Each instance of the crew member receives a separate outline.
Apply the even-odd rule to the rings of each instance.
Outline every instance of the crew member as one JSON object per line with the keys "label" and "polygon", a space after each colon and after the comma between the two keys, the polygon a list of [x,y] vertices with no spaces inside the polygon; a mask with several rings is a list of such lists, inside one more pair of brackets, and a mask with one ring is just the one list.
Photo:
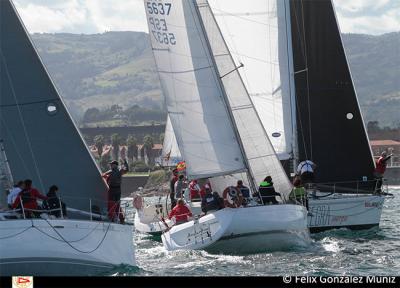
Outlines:
{"label": "crew member", "polygon": [[303,185],[304,185],[308,183],[313,183],[314,181],[314,171],[317,165],[310,160],[306,160],[301,162],[300,162],[297,168],[297,175],[300,176]]}
{"label": "crew member", "polygon": [[242,205],[246,206],[248,203],[250,196],[250,192],[249,188],[243,185],[243,181],[238,179],[236,188],[237,187],[241,193],[243,197],[243,201]]}
{"label": "crew member", "polygon": [[224,208],[223,203],[223,199],[219,196],[218,192],[213,192],[209,189],[206,189],[206,193],[204,197],[202,199],[201,205],[201,209],[206,215],[208,211],[217,210]]}
{"label": "crew member", "polygon": [[47,197],[43,195],[36,189],[32,187],[32,180],[28,179],[24,181],[24,188],[18,195],[13,204],[12,208],[15,209],[19,208],[18,209],[23,207],[24,211],[25,212],[19,211],[26,214],[24,215],[28,218],[38,217],[41,214],[37,211],[33,211],[35,210],[39,210],[37,203],[38,198],[46,201]]}
{"label": "crew member", "polygon": [[170,182],[170,195],[171,205],[171,209],[176,205],[175,192],[175,184],[178,180],[178,171],[176,168],[172,170],[172,176]]}
{"label": "crew member", "polygon": [[384,174],[386,170],[387,165],[387,161],[392,157],[392,154],[389,155],[388,156],[386,151],[382,151],[381,155],[376,162],[376,167],[374,171],[374,175],[377,180],[377,192],[380,193],[382,192],[381,188],[383,184],[383,180]]}
{"label": "crew member", "polygon": [[304,188],[301,184],[301,180],[298,178],[296,178],[293,183],[294,187],[291,192],[289,196],[289,200],[290,200],[294,203],[298,203],[305,204],[308,210],[308,203],[306,195],[306,192]]}
{"label": "crew member", "polygon": [[200,187],[197,180],[193,180],[189,183],[190,197],[191,201],[201,200],[200,193]]}
{"label": "crew member", "polygon": [[[276,192],[274,187],[273,185],[272,178],[271,176],[267,176],[264,180],[264,181],[260,183],[259,189],[259,193],[261,197],[262,203],[265,205],[271,202],[273,203],[271,204],[278,204],[280,203],[276,200],[275,196],[281,196],[280,193]],[[258,195],[252,195],[256,197]]]}
{"label": "crew member", "polygon": [[120,223],[124,224],[124,216],[122,212],[120,207],[121,189],[122,176],[129,171],[128,163],[124,158],[124,166],[120,170],[118,167],[118,161],[114,160],[109,163],[111,169],[101,175],[105,178],[108,185],[108,215],[111,221],[115,220],[118,213],[119,217]]}
{"label": "crew member", "polygon": [[7,197],[7,201],[9,209],[10,208],[12,208],[12,206],[16,199],[18,195],[24,188],[24,181],[18,181],[17,183],[11,190]]}
{"label": "crew member", "polygon": [[177,225],[180,224],[184,223],[188,221],[188,218],[193,216],[191,211],[190,210],[185,204],[184,200],[183,199],[179,199],[177,202],[177,205],[173,208],[168,216],[169,219],[173,219],[171,218],[175,217],[175,222]]}
{"label": "crew member", "polygon": [[184,191],[185,187],[184,175],[180,174],[182,175],[179,175],[178,180],[175,184],[175,189],[174,187],[175,193],[175,198],[177,199],[182,198],[182,195]]}

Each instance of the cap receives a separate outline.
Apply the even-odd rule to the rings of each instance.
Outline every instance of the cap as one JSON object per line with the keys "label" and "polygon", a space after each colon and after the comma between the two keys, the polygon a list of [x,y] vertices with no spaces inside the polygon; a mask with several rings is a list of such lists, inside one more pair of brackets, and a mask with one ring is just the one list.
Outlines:
{"label": "cap", "polygon": [[110,162],[109,163],[109,164],[113,164],[118,165],[119,164],[118,161],[114,160]]}

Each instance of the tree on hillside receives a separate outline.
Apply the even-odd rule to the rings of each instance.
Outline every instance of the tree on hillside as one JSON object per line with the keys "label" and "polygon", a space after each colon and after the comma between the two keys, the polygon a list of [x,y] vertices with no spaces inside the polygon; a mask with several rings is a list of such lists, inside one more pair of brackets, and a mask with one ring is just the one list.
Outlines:
{"label": "tree on hillside", "polygon": [[99,120],[100,114],[101,113],[99,109],[95,108],[88,108],[84,114],[83,118],[83,122],[87,123],[88,122],[94,122],[98,120]]}
{"label": "tree on hillside", "polygon": [[367,131],[371,133],[378,132],[381,130],[379,123],[379,121],[369,121],[367,124]]}
{"label": "tree on hillside", "polygon": [[96,135],[94,138],[94,144],[96,147],[98,152],[99,158],[101,158],[103,151],[103,147],[105,143],[104,142],[104,136],[102,135]]}
{"label": "tree on hillside", "polygon": [[118,162],[119,156],[119,149],[121,142],[121,138],[118,133],[115,133],[111,135],[111,144],[113,148],[112,155],[113,160],[117,160]]}
{"label": "tree on hillside", "polygon": [[164,132],[163,134],[162,132],[159,137],[160,143],[163,144],[165,136]]}
{"label": "tree on hillside", "polygon": [[143,139],[143,147],[146,158],[147,156],[148,161],[149,162],[145,164],[153,163],[152,154],[152,149],[154,146],[154,140],[152,136],[150,135],[145,135]]}
{"label": "tree on hillside", "polygon": [[134,136],[130,135],[128,135],[127,142],[127,150],[128,162],[130,166],[134,161],[136,161],[138,157],[138,153],[137,140]]}

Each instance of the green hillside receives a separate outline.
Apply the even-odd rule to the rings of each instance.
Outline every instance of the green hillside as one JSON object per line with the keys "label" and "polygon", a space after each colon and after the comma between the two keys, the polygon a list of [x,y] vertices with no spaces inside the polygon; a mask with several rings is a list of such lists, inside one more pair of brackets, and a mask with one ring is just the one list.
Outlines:
{"label": "green hillside", "polygon": [[[164,104],[147,33],[137,32],[108,32],[103,34],[86,35],[70,34],[33,34],[33,39],[43,60],[74,117],[80,122],[87,109],[95,107],[101,110],[116,104],[126,109],[136,105],[153,111],[164,109]],[[378,120],[382,126],[394,126],[399,124],[400,96],[400,32],[376,36],[353,34],[344,34],[343,38],[360,103],[366,121]]]}

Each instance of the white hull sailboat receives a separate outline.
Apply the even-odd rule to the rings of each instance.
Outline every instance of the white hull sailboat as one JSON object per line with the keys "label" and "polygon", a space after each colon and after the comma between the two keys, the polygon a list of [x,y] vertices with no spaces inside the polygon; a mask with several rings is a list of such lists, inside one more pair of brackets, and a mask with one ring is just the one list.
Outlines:
{"label": "white hull sailboat", "polygon": [[[0,276],[21,275],[63,275],[76,276],[102,273],[117,265],[135,265],[135,261],[132,226],[109,222],[107,215],[107,188],[94,161],[37,53],[35,48],[11,0],[1,0],[0,5],[0,73],[1,90],[0,97],[0,137],[2,158],[9,172],[9,179],[0,179],[7,182],[10,188],[13,184],[13,180],[33,179],[33,185],[44,195],[52,185],[58,186],[59,208],[51,210],[31,209],[23,204],[16,210],[2,209],[0,213]],[[19,200],[30,202],[37,200],[28,192]],[[65,203],[67,214],[61,208],[61,201]],[[58,210],[59,215],[48,215]]]}
{"label": "white hull sailboat", "polygon": [[57,276],[86,275],[99,275],[114,268],[120,264],[134,265],[133,259],[134,255],[132,233],[132,226],[106,222],[74,220],[66,219],[21,219],[17,220],[0,221],[0,256],[0,271],[2,276],[23,275]]}
{"label": "white hull sailboat", "polygon": [[302,206],[296,205],[287,205],[283,204],[266,206],[244,207],[235,209],[227,208],[209,214],[204,216],[199,219],[175,226],[170,230],[162,235],[162,240],[165,246],[169,250],[195,250],[204,249],[210,252],[239,254],[256,253],[275,250],[290,249],[307,246],[310,241],[306,218],[307,211]]}
{"label": "white hull sailboat", "polygon": [[[312,233],[332,228],[363,229],[379,225],[383,203],[386,197],[375,193],[376,188],[373,174],[374,163],[349,67],[342,41],[332,1],[328,0],[311,1],[269,0],[256,0],[240,1],[231,6],[231,0],[210,0],[209,2],[228,45],[231,50],[236,64],[243,63],[243,67],[239,70],[263,124],[274,147],[288,174],[294,176],[298,163],[307,159],[317,164],[315,175],[315,189],[308,191],[308,204],[310,212],[308,223]],[[257,41],[257,45],[248,44]]]}
{"label": "white hull sailboat", "polygon": [[[291,185],[278,159],[233,62],[207,1],[202,0],[180,1],[171,2],[161,1],[146,1],[145,5],[153,51],[167,105],[169,116],[181,155],[186,163],[186,174],[189,179],[209,179],[212,183],[221,184],[224,176],[231,175],[240,179],[250,187],[251,194],[257,191],[257,185],[268,175],[272,176],[276,188],[281,194],[284,203],[291,190]],[[192,221],[174,226],[163,233],[162,238],[164,246],[167,250],[193,250],[202,249],[235,253],[250,252],[254,250],[263,251],[276,248],[276,244],[281,243],[280,249],[290,248],[293,241],[307,243],[308,235],[306,207],[298,205],[281,203],[281,205],[257,205],[233,209],[227,208],[209,213]],[[257,244],[256,250],[251,244],[243,246],[246,241]],[[230,182],[221,189],[235,184]],[[215,190],[221,194],[223,190]],[[274,241],[264,241],[268,238]]]}
{"label": "white hull sailboat", "polygon": [[347,228],[355,230],[363,229],[367,229],[379,226],[385,196],[378,195],[327,193],[316,192],[316,196],[320,198],[314,198],[310,192],[308,200],[309,204],[308,225],[310,229],[310,232],[319,232],[330,229]]}

